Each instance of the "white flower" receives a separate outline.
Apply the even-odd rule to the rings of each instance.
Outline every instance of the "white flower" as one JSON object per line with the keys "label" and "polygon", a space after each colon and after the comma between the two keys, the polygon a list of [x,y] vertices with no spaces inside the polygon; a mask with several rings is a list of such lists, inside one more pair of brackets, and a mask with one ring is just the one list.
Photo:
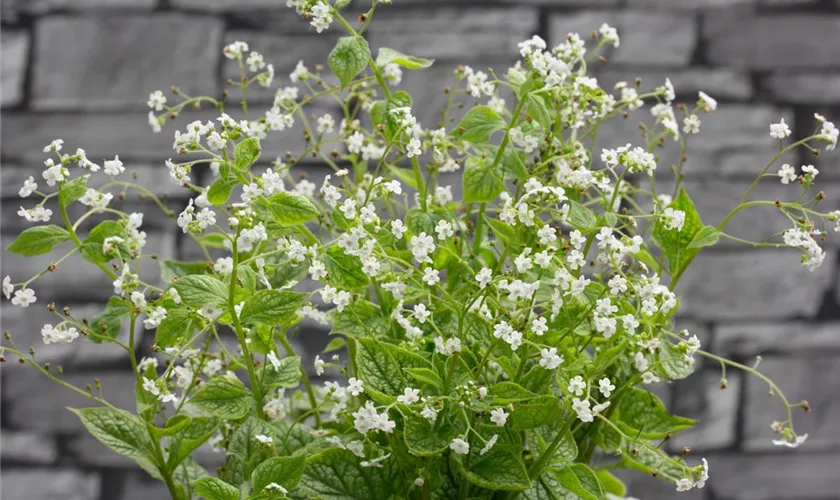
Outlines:
{"label": "white flower", "polygon": [[420,393],[419,389],[415,389],[408,387],[404,389],[404,394],[397,397],[398,401],[403,404],[408,405],[418,402],[420,400],[419,393]]}
{"label": "white flower", "polygon": [[600,34],[604,43],[612,43],[615,48],[618,48],[620,45],[620,38],[617,29],[608,25],[609,24],[603,23],[599,29]]}
{"label": "white flower", "polygon": [[790,128],[785,122],[784,118],[782,118],[779,123],[771,123],[769,127],[771,137],[777,139],[781,140],[789,136],[790,136],[791,132]]}
{"label": "white flower", "polygon": [[704,92],[699,90],[698,95],[698,104],[703,107],[706,112],[715,111],[718,105],[717,101]]}
{"label": "white flower", "polygon": [[676,491],[681,492],[689,491],[694,487],[694,483],[689,479],[683,478],[676,481]]}
{"label": "white flower", "polygon": [[402,220],[396,219],[392,220],[390,224],[392,233],[397,240],[402,239],[403,235],[407,229]]}
{"label": "white flower", "polygon": [[84,195],[80,198],[79,202],[93,209],[97,209],[100,210],[106,208],[113,197],[113,195],[109,193],[101,193],[93,189],[87,189]]}
{"label": "white flower", "polygon": [[773,440],[772,444],[776,446],[782,446],[790,448],[796,448],[805,442],[808,438],[808,434],[803,434],[795,437],[793,441],[787,440],[786,439],[780,440]]}
{"label": "white flower", "polygon": [[348,385],[347,390],[354,396],[359,396],[364,390],[362,381],[354,377],[348,380]]}
{"label": "white flower", "polygon": [[313,259],[311,264],[309,268],[308,267],[308,272],[311,276],[313,280],[318,281],[324,278],[327,274],[325,264],[318,260]]}
{"label": "white flower", "polygon": [[427,235],[425,232],[421,232],[420,234],[411,238],[409,246],[415,259],[416,259],[418,263],[432,262],[429,256],[436,248],[432,237]]}
{"label": "white flower", "polygon": [[578,398],[573,398],[572,408],[582,422],[591,422],[594,420],[594,416],[590,408],[591,403],[587,400],[581,400]]}
{"label": "white flower", "polygon": [[312,17],[310,23],[314,28],[315,26],[317,32],[320,33],[325,30],[328,29],[333,20],[333,17],[331,11],[331,7],[325,3],[318,3],[309,10]]}
{"label": "white flower", "polygon": [[454,354],[460,352],[462,348],[460,339],[456,337],[444,340],[443,338],[438,336],[434,340],[436,352],[443,355],[449,356]]}
{"label": "white flower", "polygon": [[125,168],[117,155],[113,160],[105,160],[103,165],[104,167],[104,173],[111,176],[116,176],[121,174],[125,172]]}
{"label": "white flower", "polygon": [[840,137],[840,130],[831,122],[823,120],[822,127],[820,133],[821,138],[829,144],[825,147],[827,151],[833,151],[836,147],[838,140]]}
{"label": "white flower", "polygon": [[480,450],[480,455],[484,455],[489,452],[493,448],[496,443],[498,439],[498,435],[494,434],[486,443],[484,447]]}
{"label": "white flower", "polygon": [[692,114],[683,119],[683,132],[686,134],[696,134],[700,132],[701,121],[696,114]]}
{"label": "white flower", "polygon": [[155,396],[160,396],[161,392],[157,386],[156,381],[143,377],[143,382],[142,386],[144,390]]}
{"label": "white flower", "polygon": [[62,150],[63,142],[65,142],[61,139],[55,139],[48,145],[42,151],[46,153],[51,152],[57,152]]}
{"label": "white flower", "polygon": [[319,376],[323,375],[324,371],[325,364],[324,360],[321,359],[319,355],[316,355],[315,360],[314,358],[313,364],[315,371],[316,375]]}
{"label": "white flower", "polygon": [[223,257],[216,260],[214,267],[214,271],[223,276],[227,276],[232,272],[233,268],[233,257]]}
{"label": "white flower", "polygon": [[547,321],[545,317],[538,317],[533,320],[531,324],[531,329],[537,336],[541,336],[548,331]]}
{"label": "white flower", "polygon": [[709,479],[709,466],[708,461],[704,458],[702,458],[703,467],[700,478],[695,483],[695,487],[699,489],[703,488]]}
{"label": "white flower", "polygon": [[25,198],[29,196],[36,190],[38,186],[33,177],[29,176],[24,182],[23,186],[19,189],[19,195],[21,198]]}
{"label": "white flower", "polygon": [[686,215],[684,211],[678,210],[668,207],[665,210],[662,216],[664,225],[668,229],[681,231],[685,222]]}
{"label": "white flower", "polygon": [[509,414],[505,412],[503,408],[498,408],[491,410],[491,414],[490,421],[499,427],[503,427],[506,423]]}
{"label": "white flower", "polygon": [[483,289],[488,285],[492,278],[492,270],[484,266],[476,275],[475,279],[478,281],[480,288]]}
{"label": "white flower", "polygon": [[801,169],[805,178],[807,182],[812,182],[815,177],[820,173],[813,165],[803,165]]}
{"label": "white flower", "polygon": [[450,449],[457,454],[464,455],[469,454],[470,447],[469,443],[464,440],[460,438],[456,438],[452,440],[449,446]]}
{"label": "white flower", "polygon": [[414,485],[418,487],[422,487],[425,483],[425,480],[421,477],[417,477],[414,481]]}
{"label": "white flower", "polygon": [[427,405],[421,411],[421,416],[427,420],[431,423],[435,423],[438,415],[438,411],[431,407]]}
{"label": "white flower", "polygon": [[424,275],[422,279],[428,286],[433,286],[440,282],[439,271],[429,267],[424,269]]}
{"label": "white flower", "polygon": [[[17,306],[24,307],[24,308],[37,301],[34,290],[26,288],[24,288],[14,292],[14,298],[11,299],[12,304]],[[6,289],[4,282],[4,293]]]}
{"label": "white flower", "polygon": [[147,104],[150,108],[156,111],[162,111],[167,100],[167,99],[161,90],[156,90],[150,94]]}
{"label": "white flower", "polygon": [[541,358],[539,362],[540,366],[544,368],[549,370],[553,370],[557,368],[564,360],[563,356],[557,355],[557,348],[553,347],[548,349],[542,348],[540,352]]}
{"label": "white flower", "polygon": [[233,59],[240,58],[243,54],[243,53],[248,51],[249,47],[247,43],[242,41],[235,41],[223,48],[223,54],[229,59]]}
{"label": "white flower", "polygon": [[45,179],[48,186],[55,186],[56,183],[66,180],[64,168],[60,165],[53,165],[52,160],[48,160],[47,169],[42,173],[42,177]]}
{"label": "white flower", "polygon": [[2,291],[8,301],[14,289],[14,285],[12,285],[10,276],[8,275],[3,278],[2,284]]}
{"label": "white flower", "polygon": [[582,377],[578,375],[571,379],[567,389],[571,393],[577,396],[582,396],[587,386],[586,382],[584,381]]}
{"label": "white flower", "polygon": [[451,224],[445,220],[441,220],[436,226],[435,230],[438,235],[438,240],[446,240],[454,235],[454,231]]}
{"label": "white flower", "polygon": [[335,121],[333,117],[329,114],[325,114],[317,119],[317,130],[319,134],[331,133],[334,131]]}
{"label": "white flower", "polygon": [[413,316],[417,319],[419,323],[423,324],[431,314],[427,309],[425,305],[421,303],[422,304],[416,304],[413,309]]}
{"label": "white flower", "polygon": [[781,184],[788,184],[791,182],[796,180],[797,176],[796,170],[789,164],[785,163],[780,168],[777,175],[781,178]]}
{"label": "white flower", "polygon": [[609,398],[611,394],[617,387],[606,377],[599,380],[599,390],[604,397]]}
{"label": "white flower", "polygon": [[46,344],[56,343],[54,344],[63,344],[70,343],[77,338],[78,338],[79,334],[75,327],[71,327],[66,329],[62,328],[55,328],[51,325],[47,324],[43,326],[41,331],[43,342]]}
{"label": "white flower", "polygon": [[39,205],[29,211],[21,207],[17,214],[22,217],[29,222],[37,222],[41,221],[45,222],[49,221],[52,215],[52,210],[44,208],[45,207]]}
{"label": "white flower", "polygon": [[284,495],[288,494],[288,490],[279,484],[275,482],[271,482],[264,487],[264,490],[275,491],[277,491]]}
{"label": "white flower", "polygon": [[262,434],[258,434],[254,436],[255,440],[262,444],[264,444],[268,445],[273,443],[273,438],[269,436]]}
{"label": "white flower", "polygon": [[411,139],[406,147],[406,153],[408,158],[412,158],[421,154],[422,154],[421,144],[420,140],[415,137]]}
{"label": "white flower", "polygon": [[392,455],[390,453],[368,461],[367,460],[359,462],[361,466],[367,468],[371,467],[380,468],[382,467],[381,463]]}
{"label": "white flower", "polygon": [[157,328],[160,324],[167,316],[167,312],[165,308],[161,307],[156,307],[152,312],[148,314],[147,318],[143,321],[145,329],[150,329]]}

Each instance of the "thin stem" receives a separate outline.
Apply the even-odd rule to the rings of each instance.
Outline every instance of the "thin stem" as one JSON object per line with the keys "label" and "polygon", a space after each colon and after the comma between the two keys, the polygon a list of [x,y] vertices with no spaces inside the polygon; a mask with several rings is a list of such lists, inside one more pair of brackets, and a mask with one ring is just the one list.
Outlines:
{"label": "thin stem", "polygon": [[[301,380],[305,387],[311,408],[311,410],[315,420],[316,428],[320,428],[322,424],[320,412],[318,408],[317,400],[310,380],[306,369],[301,369]],[[296,355],[293,347],[286,337],[285,333],[282,333],[277,336],[281,344],[287,352],[288,355]]]}

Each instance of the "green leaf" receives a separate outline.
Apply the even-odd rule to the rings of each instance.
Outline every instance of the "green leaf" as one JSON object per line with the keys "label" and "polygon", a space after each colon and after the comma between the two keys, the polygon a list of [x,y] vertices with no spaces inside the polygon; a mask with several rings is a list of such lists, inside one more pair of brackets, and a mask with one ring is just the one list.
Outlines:
{"label": "green leaf", "polygon": [[32,256],[46,253],[56,246],[61,244],[70,239],[69,233],[63,228],[53,225],[31,227],[26,229],[7,247],[8,252],[23,256]]}
{"label": "green leaf", "polygon": [[473,462],[468,469],[463,471],[464,477],[473,484],[492,490],[523,491],[528,489],[531,483],[523,461],[520,457],[507,450],[500,449],[492,451],[487,455]]}
{"label": "green leaf", "polygon": [[164,260],[161,264],[161,278],[166,283],[170,283],[176,278],[180,278],[194,274],[207,274],[209,271],[207,264],[203,262],[191,262],[168,260]]}
{"label": "green leaf", "polygon": [[87,186],[88,174],[71,180],[61,185],[58,192],[59,202],[65,206],[66,206],[79,199],[87,192]]}
{"label": "green leaf", "polygon": [[168,470],[172,471],[196,449],[213,436],[219,426],[219,422],[216,418],[196,417],[190,420],[188,424],[182,427],[167,439],[168,443],[167,449],[168,453],[167,466]]}
{"label": "green leaf", "polygon": [[691,427],[695,424],[694,420],[683,417],[670,415],[659,398],[645,390],[631,387],[621,400],[619,407],[617,423],[630,435],[637,436],[646,439],[661,439]]}
{"label": "green leaf", "polygon": [[710,225],[706,225],[697,232],[687,247],[689,249],[699,249],[715,245],[718,241],[721,233],[717,229],[716,227]]}
{"label": "green leaf", "polygon": [[369,336],[382,337],[387,334],[389,327],[388,321],[383,317],[383,313],[379,306],[363,299],[359,299],[346,308],[341,312],[337,312],[333,315],[332,330],[331,334],[341,333],[345,335],[357,337],[362,336]]}
{"label": "green leaf", "polygon": [[268,484],[275,483],[289,490],[293,489],[301,480],[304,470],[306,462],[304,454],[290,457],[274,457],[267,460],[256,467],[252,474],[253,491],[257,493],[261,492]]}
{"label": "green leaf", "polygon": [[299,356],[293,356],[280,359],[277,369],[270,362],[261,367],[257,371],[258,378],[262,380],[262,393],[267,394],[270,389],[280,387],[288,389],[297,387],[300,383],[301,379],[301,362]]}
{"label": "green leaf", "polygon": [[684,352],[679,349],[679,347],[670,343],[664,343],[658,351],[657,356],[666,375],[672,380],[678,380],[686,378],[693,374],[696,368],[696,364],[686,357]]}
{"label": "green leaf", "polygon": [[319,217],[319,212],[316,206],[305,196],[293,192],[281,191],[268,198],[269,203],[268,207],[272,214],[275,222],[282,227],[290,227],[299,225]]}
{"label": "green leaf", "polygon": [[213,306],[221,304],[228,300],[228,290],[226,285],[219,280],[211,276],[203,275],[190,275],[179,279],[172,285],[179,294],[184,304],[196,309],[200,309],[206,306]]}
{"label": "green leaf", "polygon": [[233,190],[239,183],[239,179],[233,171],[229,163],[225,162],[220,165],[218,178],[211,184],[206,193],[207,200],[214,205],[221,205],[227,202]]}
{"label": "green leaf", "polygon": [[239,492],[237,488],[215,477],[206,476],[192,482],[191,485],[195,493],[203,497],[207,500],[239,500]]}
{"label": "green leaf", "polygon": [[617,464],[617,468],[628,468],[640,471],[650,475],[654,474],[658,477],[674,482],[685,477],[685,473],[683,469],[675,464],[676,459],[673,459],[660,449],[643,446],[638,446],[633,443],[623,440],[621,445],[622,451],[621,459]]}
{"label": "green leaf", "polygon": [[456,128],[456,133],[461,135],[462,139],[467,142],[479,144],[486,143],[490,138],[494,132],[504,129],[507,126],[505,122],[494,110],[487,106],[477,106],[470,110],[464,117]]}
{"label": "green leaf", "polygon": [[396,108],[411,107],[412,101],[410,95],[403,91],[397,91],[392,94],[390,99],[386,101],[377,101],[371,109],[371,116],[376,126],[382,125],[385,127],[384,134],[386,139],[392,140],[397,131],[401,128],[399,119],[393,112]]}
{"label": "green leaf", "polygon": [[172,309],[167,312],[167,316],[159,325],[155,333],[155,344],[158,348],[163,349],[179,345],[188,340],[200,322],[191,312],[183,309]]}
{"label": "green leaf", "polygon": [[605,500],[605,493],[599,479],[593,470],[583,464],[574,463],[567,465],[555,473],[562,486],[567,490],[583,500]]}
{"label": "green leaf", "polygon": [[526,491],[522,492],[518,498],[525,500],[578,500],[575,496],[566,491],[560,483],[558,479],[550,470],[540,475],[532,481],[531,488]]}
{"label": "green leaf", "polygon": [[346,254],[340,247],[332,247],[326,253],[324,257],[325,266],[328,272],[328,281],[341,289],[350,290],[361,288],[369,285],[369,279],[362,269],[362,264],[360,259],[356,256]]}
{"label": "green leaf", "polygon": [[549,130],[551,126],[552,118],[549,106],[544,97],[541,95],[528,94],[526,98],[528,113],[539,123],[543,130]]}
{"label": "green leaf", "polygon": [[359,74],[368,66],[368,62],[371,56],[369,47],[367,41],[360,36],[350,36],[340,38],[328,57],[328,63],[332,71],[339,80],[342,86],[345,87]]}
{"label": "green leaf", "polygon": [[406,55],[393,49],[382,47],[379,51],[376,61],[376,65],[381,68],[390,63],[395,63],[402,67],[413,70],[429,68],[434,63],[434,59],[428,59]]}
{"label": "green leaf", "polygon": [[[109,262],[115,257],[112,253],[107,256],[103,254],[103,245],[105,240],[110,237],[115,237],[126,238],[125,225],[123,221],[106,220],[97,225],[89,234],[87,238],[83,243],[80,252],[83,257],[90,262],[103,264]],[[117,245],[122,254],[124,245]]]}
{"label": "green leaf", "polygon": [[441,390],[443,386],[443,381],[439,374],[432,369],[424,368],[412,368],[405,370],[407,374],[422,384],[427,384],[439,390]]}
{"label": "green leaf", "polygon": [[[564,428],[562,419],[557,419],[549,424],[527,431],[528,441],[530,450],[534,457],[536,459],[543,455],[547,450],[552,442],[556,439],[557,435]],[[555,450],[549,462],[549,465],[563,464],[575,461],[579,452],[576,442],[570,431],[564,430],[564,436],[559,445]]]}
{"label": "green leaf", "polygon": [[619,497],[626,497],[626,487],[623,482],[607,470],[601,469],[595,471],[596,474],[603,487],[604,492]]}
{"label": "green leaf", "polygon": [[693,203],[682,187],[679,194],[667,207],[685,212],[685,221],[681,230],[667,229],[661,217],[656,220],[652,233],[654,241],[669,259],[669,271],[672,276],[678,276],[697,254],[702,247],[690,249],[688,248],[697,234],[704,227],[699,215],[696,210]]}
{"label": "green leaf", "polygon": [[261,148],[259,139],[255,137],[250,137],[243,140],[235,146],[234,156],[236,169],[240,172],[244,172],[249,171],[251,166],[259,159],[261,152]]}
{"label": "green leaf", "polygon": [[[507,147],[503,152],[498,165],[501,176],[525,181],[530,177],[525,163],[526,154],[521,151],[517,151],[515,148]],[[495,145],[488,145],[475,145],[475,149],[480,152],[486,153],[486,159],[495,159],[498,152],[499,147]]]}
{"label": "green leaf", "polygon": [[250,391],[237,379],[225,375],[221,375],[214,378],[200,387],[191,398],[190,402],[220,418],[231,420],[243,418],[250,412],[252,400]]}
{"label": "green leaf", "polygon": [[438,455],[445,451],[456,434],[456,430],[448,421],[441,422],[439,426],[431,423],[426,419],[415,414],[411,414],[405,419],[404,438],[407,446],[411,453],[415,455],[428,457]]}
{"label": "green leaf", "polygon": [[91,318],[90,324],[90,328],[93,334],[89,338],[91,342],[98,343],[102,341],[101,337],[113,339],[117,337],[121,329],[121,325],[125,317],[129,315],[131,310],[127,301],[118,297],[111,297],[108,301],[104,310]]}
{"label": "green leaf", "polygon": [[152,453],[152,443],[145,426],[139,419],[125,411],[108,407],[98,407],[100,408],[68,409],[80,418],[81,422],[91,435],[107,447],[120,454],[134,459],[144,466],[153,468],[151,459]]}
{"label": "green leaf", "polygon": [[433,212],[426,212],[417,208],[409,210],[406,214],[406,225],[411,232],[416,235],[424,232],[428,235],[434,235],[436,226],[444,218],[440,215]]}
{"label": "green leaf", "polygon": [[409,385],[404,376],[405,371],[411,368],[431,368],[430,363],[419,355],[397,346],[369,338],[356,339],[356,362],[358,377],[364,382],[366,391],[374,391],[385,395],[396,396],[402,394],[405,387]]}
{"label": "green leaf", "polygon": [[534,399],[537,395],[514,382],[507,381],[494,384],[489,391],[489,395],[492,399],[493,403],[497,405],[505,405],[510,403],[524,401]]}
{"label": "green leaf", "polygon": [[388,460],[384,463],[382,468],[361,468],[359,458],[348,451],[337,448],[332,448],[320,453],[309,457],[299,486],[302,498],[306,498],[330,500],[359,500],[386,499],[392,497],[391,480],[400,472],[393,469],[391,464],[395,460]]}
{"label": "green leaf", "polygon": [[240,321],[244,323],[259,322],[274,326],[283,326],[291,323],[304,300],[304,294],[285,290],[272,290],[260,290],[249,297],[243,306],[240,315]]}
{"label": "green leaf", "polygon": [[260,456],[267,448],[259,443],[254,437],[260,434],[274,438],[276,434],[272,426],[268,422],[259,419],[253,416],[249,416],[233,433],[228,448],[228,454],[239,458],[244,462],[250,462],[254,456]]}
{"label": "green leaf", "polygon": [[499,175],[490,168],[485,161],[475,157],[471,157],[467,159],[463,175],[463,198],[464,202],[487,202],[495,200],[505,188],[503,180]]}
{"label": "green leaf", "polygon": [[570,206],[569,217],[569,223],[574,227],[584,233],[592,232],[597,226],[597,218],[594,212],[588,208],[573,200],[569,200],[568,202]]}
{"label": "green leaf", "polygon": [[542,396],[529,402],[516,405],[511,413],[512,424],[515,429],[531,429],[545,425],[557,420],[563,414],[562,410],[558,404],[559,398],[552,396]]}

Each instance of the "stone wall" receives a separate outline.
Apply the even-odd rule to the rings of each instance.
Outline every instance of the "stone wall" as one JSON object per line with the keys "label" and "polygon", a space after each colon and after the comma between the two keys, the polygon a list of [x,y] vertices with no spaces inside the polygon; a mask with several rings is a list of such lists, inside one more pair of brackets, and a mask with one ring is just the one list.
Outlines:
{"label": "stone wall", "polygon": [[[810,134],[815,110],[840,120],[840,0],[395,0],[395,6],[382,8],[369,32],[370,43],[439,59],[432,70],[405,77],[425,124],[432,124],[453,68],[462,62],[480,68],[512,63],[517,42],[535,33],[555,44],[569,31],[589,32],[605,20],[620,28],[623,43],[597,75],[604,84],[640,76],[651,89],[670,75],[682,100],[691,103],[702,89],[722,102],[718,111],[704,119],[703,132],[692,143],[686,184],[707,224],[720,220],[773,153],[766,125],[784,115],[798,138]],[[323,62],[338,32],[336,27],[319,37],[278,0],[2,0],[2,246],[23,227],[17,216],[16,192],[23,178],[40,170],[43,145],[60,136],[69,148],[83,147],[94,160],[117,155],[175,209],[185,204],[186,194],[168,183],[163,162],[170,155],[171,131],[153,136],[146,123],[145,100],[150,91],[176,84],[189,94],[218,94],[229,69],[219,55],[224,42],[242,38],[267,55],[282,78],[300,60]],[[697,377],[664,389],[677,411],[700,420],[699,426],[668,443],[675,450],[689,445],[712,463],[709,487],[680,497],[711,500],[840,499],[837,475],[840,467],[840,299],[836,267],[840,238],[829,240],[825,265],[813,274],[799,268],[795,252],[769,250],[758,253],[726,245],[702,254],[682,283],[684,323],[716,351],[750,363],[761,353],[761,368],[776,379],[792,400],[809,399],[814,412],[798,416],[799,429],[812,435],[806,446],[793,452],[772,447],[769,424],[782,410],[761,381],[729,371],[727,391],[719,390],[719,367],[707,365]],[[77,421],[61,408],[85,403],[29,370],[5,365],[2,379],[2,491],[4,500],[128,500],[166,497],[164,490],[80,431]],[[3,329],[12,331],[21,345],[37,344],[40,358],[64,366],[69,381],[83,385],[99,375],[107,395],[119,406],[132,407],[131,376],[119,351],[78,343],[56,348],[41,345],[38,331],[49,315],[42,307],[50,300],[69,305],[81,316],[93,313],[110,288],[100,277],[71,258],[37,287],[40,302],[24,311],[2,302]],[[150,247],[162,258],[191,258],[196,253],[168,223],[139,201],[128,199],[121,206],[146,208]],[[761,239],[787,227],[770,212],[757,211],[735,220],[730,232],[749,239]],[[801,154],[789,161],[817,164],[830,207],[840,207],[840,171],[836,155],[817,160]],[[673,488],[640,475],[629,475],[630,493],[647,500],[674,498]],[[55,256],[27,260],[3,253],[3,270],[20,278],[41,271]],[[302,139],[293,133],[265,146],[269,158],[295,149]],[[785,196],[781,186],[770,181],[758,191],[765,200]],[[311,357],[324,339],[314,331],[303,349]],[[148,354],[150,339],[138,333],[138,351]],[[623,145],[621,125],[605,135]],[[361,12],[364,0],[356,0],[350,10]]]}

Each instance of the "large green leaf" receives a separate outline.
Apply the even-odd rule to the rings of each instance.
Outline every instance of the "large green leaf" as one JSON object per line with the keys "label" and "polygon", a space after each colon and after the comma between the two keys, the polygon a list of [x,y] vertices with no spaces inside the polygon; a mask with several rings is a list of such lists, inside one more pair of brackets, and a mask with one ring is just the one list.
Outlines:
{"label": "large green leaf", "polygon": [[54,247],[70,239],[69,233],[63,228],[53,225],[46,225],[27,228],[7,247],[8,251],[15,254],[25,256],[32,256],[47,253]]}
{"label": "large green leaf", "polygon": [[705,235],[693,248],[689,248],[695,237],[704,227],[692,201],[682,187],[679,194],[667,207],[685,212],[685,221],[681,230],[667,228],[661,218],[657,218],[652,233],[654,241],[668,258],[669,262],[669,271],[672,276],[677,276],[685,269],[712,235]]}
{"label": "large green leaf", "polygon": [[226,285],[216,278],[206,275],[188,275],[174,282],[173,286],[179,294],[184,304],[196,309],[200,309],[209,306],[216,306],[225,302],[228,300],[228,289]]}
{"label": "large green leaf", "polygon": [[405,421],[404,438],[407,445],[412,454],[420,456],[433,456],[441,454],[445,451],[456,434],[456,429],[449,423],[444,421],[439,425],[430,422],[426,419],[412,414]]}
{"label": "large green leaf", "polygon": [[530,480],[522,458],[506,449],[497,449],[492,451],[487,455],[472,462],[467,470],[462,471],[465,478],[469,481],[483,488],[492,490],[523,491],[530,487]]}
{"label": "large green leaf", "polygon": [[77,415],[89,433],[95,438],[113,451],[136,460],[147,470],[155,470],[152,465],[153,448],[151,440],[144,424],[136,417],[125,411],[109,407],[100,407],[98,408],[70,409],[70,411]]}
{"label": "large green leaf", "polygon": [[391,498],[393,493],[389,484],[393,476],[397,471],[392,470],[390,464],[391,460],[385,462],[383,468],[365,468],[361,467],[359,458],[347,450],[332,448],[308,458],[299,487],[302,498],[307,498],[329,500],[360,500],[383,499]]}
{"label": "large green leaf", "polygon": [[356,339],[356,363],[358,377],[364,382],[366,389],[382,394],[392,396],[401,395],[408,384],[405,373],[408,368],[431,368],[431,364],[421,356],[395,345],[369,338]]}
{"label": "large green leaf", "polygon": [[209,412],[217,417],[230,420],[235,420],[244,417],[250,412],[252,400],[251,393],[238,379],[226,375],[222,375],[214,378],[200,387],[189,402]]}
{"label": "large green leaf", "polygon": [[549,395],[545,395],[530,401],[516,405],[514,409],[511,413],[512,424],[515,429],[530,429],[542,426],[555,421],[564,413],[559,404],[559,398]]}
{"label": "large green leaf", "polygon": [[211,184],[206,193],[207,200],[214,205],[221,205],[227,202],[233,190],[240,181],[229,163],[225,162],[220,165],[218,178]]}
{"label": "large green leaf", "polygon": [[653,394],[647,391],[632,387],[623,396],[619,405],[618,418],[618,424],[626,430],[627,434],[647,439],[663,439],[673,434],[691,427],[695,424],[694,420],[669,414],[663,403]]}
{"label": "large green leaf", "polygon": [[267,394],[270,389],[275,388],[295,388],[300,384],[301,378],[301,362],[299,356],[291,356],[279,360],[279,364],[276,368],[271,363],[267,363],[262,367],[257,370],[257,375],[260,380],[263,394]]}
{"label": "large green leaf", "polygon": [[160,324],[156,330],[155,335],[155,344],[158,348],[163,349],[179,345],[187,341],[200,323],[200,321],[192,312],[182,309],[173,309],[167,312],[167,316]]}
{"label": "large green leaf", "polygon": [[167,452],[168,452],[167,467],[171,472],[196,449],[213,436],[219,426],[219,422],[216,418],[195,417],[168,438]]}
{"label": "large green leaf", "polygon": [[191,485],[195,493],[201,496],[207,500],[239,500],[239,490],[233,486],[215,477],[206,476],[193,481]]}
{"label": "large green leaf", "polygon": [[259,139],[255,137],[250,137],[245,139],[236,145],[234,153],[236,169],[240,172],[247,172],[253,164],[259,159],[261,152],[261,148]]}
{"label": "large green leaf", "polygon": [[108,301],[104,310],[91,318],[90,324],[90,328],[93,333],[89,338],[92,342],[97,343],[102,342],[102,337],[114,339],[119,334],[123,320],[131,312],[129,304],[126,300],[118,297],[111,297]]}
{"label": "large green leaf", "polygon": [[469,157],[466,163],[463,175],[463,200],[466,202],[487,202],[495,200],[505,188],[503,178],[491,169],[485,160],[474,157]]}
{"label": "large green leaf", "polygon": [[605,500],[605,495],[604,490],[595,472],[584,464],[575,463],[567,465],[555,473],[563,488],[572,493],[582,500]]}
{"label": "large green leaf", "polygon": [[288,490],[293,489],[300,481],[302,477],[306,463],[305,455],[298,455],[287,457],[273,457],[263,462],[255,468],[252,474],[252,478],[253,492],[258,493],[262,492],[265,487],[272,483],[278,484]]}
{"label": "large green leaf", "polygon": [[[107,263],[115,257],[112,253],[107,256],[103,254],[103,246],[104,242],[107,238],[114,237],[126,238],[125,221],[105,220],[92,229],[87,238],[83,243],[80,249],[81,255],[87,260],[94,263],[101,264]],[[125,249],[125,244],[115,246],[123,253]]]}
{"label": "large green leaf", "polygon": [[305,298],[305,294],[284,290],[272,290],[260,290],[249,297],[245,302],[240,313],[240,321],[244,323],[255,322],[260,322],[268,325],[280,327],[289,324],[295,317]]}
{"label": "large green leaf", "polygon": [[208,274],[212,267],[208,268],[208,264],[204,262],[192,262],[169,260],[164,260],[161,264],[161,278],[166,283],[170,283],[176,278],[180,278],[194,274]]}
{"label": "large green leaf", "polygon": [[341,248],[333,247],[328,250],[324,256],[324,261],[328,274],[327,280],[340,289],[350,290],[364,287],[369,284],[369,277],[363,272],[361,260],[357,256],[346,254]]}
{"label": "large green leaf", "polygon": [[289,227],[296,226],[317,218],[319,214],[317,207],[305,196],[293,192],[281,191],[268,198],[268,208],[272,214],[275,222],[282,227]]}
{"label": "large green leaf", "polygon": [[82,197],[87,192],[87,185],[88,175],[84,175],[71,180],[61,185],[58,192],[59,202],[66,206]]}
{"label": "large green leaf", "polygon": [[506,125],[505,121],[491,108],[487,106],[477,106],[470,110],[464,117],[456,129],[456,133],[460,135],[463,140],[472,143],[481,144],[487,142],[494,132],[504,129]]}
{"label": "large green leaf", "polygon": [[384,47],[379,50],[376,60],[376,65],[381,68],[390,63],[395,63],[402,67],[413,70],[429,68],[433,63],[435,59],[428,59],[406,55],[393,49]]}
{"label": "large green leaf", "polygon": [[367,67],[371,56],[369,47],[367,41],[360,36],[349,36],[340,38],[328,57],[328,63],[332,71],[339,80],[342,86],[346,86],[359,74]]}

